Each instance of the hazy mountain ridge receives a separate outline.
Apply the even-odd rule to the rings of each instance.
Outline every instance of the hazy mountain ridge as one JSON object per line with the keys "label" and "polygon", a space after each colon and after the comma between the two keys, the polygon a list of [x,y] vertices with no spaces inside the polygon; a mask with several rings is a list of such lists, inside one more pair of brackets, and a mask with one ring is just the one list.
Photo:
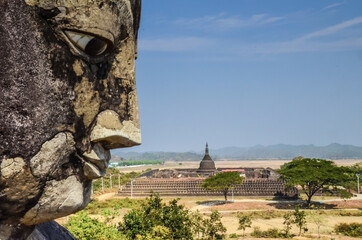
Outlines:
{"label": "hazy mountain ridge", "polygon": [[[282,144],[266,146],[258,145],[251,147],[227,147],[219,149],[210,149],[211,156],[215,159],[287,159],[291,159],[298,156],[302,156],[312,158],[337,159],[362,159],[362,147],[350,145],[345,145],[334,143],[326,146],[304,145],[290,145]],[[131,152],[123,153],[114,151],[113,155],[119,156],[128,160],[163,160],[186,161],[200,161],[203,155],[203,152],[194,153],[190,152],[151,152],[139,153]]]}
{"label": "hazy mountain ridge", "polygon": [[187,152],[149,152],[139,153],[135,152],[119,153],[115,152],[117,153],[112,153],[112,160],[114,160],[118,161],[119,157],[118,159],[117,155],[125,160],[155,160],[174,161],[199,161],[203,156],[203,155],[195,153]]}
{"label": "hazy mountain ridge", "polygon": [[359,147],[351,145],[343,145],[335,143],[326,146],[304,145],[299,145],[297,146],[282,144],[267,146],[258,145],[253,147],[247,148],[222,148],[212,152],[222,158],[241,159],[291,159],[297,156],[301,156],[313,158],[341,159],[351,158],[352,159],[357,159],[362,158],[362,147]]}

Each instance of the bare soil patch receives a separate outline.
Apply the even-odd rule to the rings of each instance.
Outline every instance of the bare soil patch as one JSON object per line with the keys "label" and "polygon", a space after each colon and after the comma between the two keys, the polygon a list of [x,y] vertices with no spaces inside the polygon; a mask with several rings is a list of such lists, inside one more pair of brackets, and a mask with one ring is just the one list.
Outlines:
{"label": "bare soil patch", "polygon": [[[235,202],[233,203],[228,203],[220,205],[221,204],[211,206],[203,209],[204,211],[213,210],[223,211],[234,210],[275,210],[288,209],[293,210],[295,205],[299,203],[290,203],[280,202],[276,203],[264,202]],[[345,201],[329,201],[322,205],[326,209],[362,209],[362,200],[349,200]]]}
{"label": "bare soil patch", "polygon": [[114,198],[114,197],[116,193],[117,192],[111,192],[109,193],[105,193],[100,195],[94,196],[94,198],[100,201],[103,201]]}

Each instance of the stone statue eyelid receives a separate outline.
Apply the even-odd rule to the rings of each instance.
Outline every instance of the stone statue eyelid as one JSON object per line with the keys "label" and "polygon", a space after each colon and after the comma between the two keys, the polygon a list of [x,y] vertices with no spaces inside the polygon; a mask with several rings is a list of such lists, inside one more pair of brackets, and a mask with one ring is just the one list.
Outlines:
{"label": "stone statue eyelid", "polygon": [[90,32],[81,31],[77,30],[69,29],[64,29],[62,32],[66,40],[70,46],[73,51],[78,55],[84,56],[87,60],[95,59],[106,55],[112,51],[114,46],[113,39],[106,38]]}

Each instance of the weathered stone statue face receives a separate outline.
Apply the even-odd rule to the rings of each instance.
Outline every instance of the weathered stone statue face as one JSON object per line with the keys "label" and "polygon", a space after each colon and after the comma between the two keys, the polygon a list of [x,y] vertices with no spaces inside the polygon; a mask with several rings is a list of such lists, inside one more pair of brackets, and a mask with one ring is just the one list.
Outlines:
{"label": "weathered stone statue face", "polygon": [[135,67],[137,31],[139,26],[140,0],[0,0],[0,7],[0,182],[0,223],[33,225],[73,213],[85,207],[89,201],[91,186],[91,180],[103,176],[110,157],[109,149],[137,145],[141,143],[135,80]]}

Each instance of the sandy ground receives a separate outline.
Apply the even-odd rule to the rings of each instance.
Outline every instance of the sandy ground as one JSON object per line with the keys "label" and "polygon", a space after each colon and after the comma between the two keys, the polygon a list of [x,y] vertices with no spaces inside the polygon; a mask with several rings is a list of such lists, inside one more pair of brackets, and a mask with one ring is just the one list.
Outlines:
{"label": "sandy ground", "polygon": [[[232,160],[234,161],[226,160],[216,160],[215,163],[217,168],[232,168],[255,167],[269,167],[274,169],[278,168],[285,163],[292,160]],[[199,161],[191,161],[179,162],[171,161],[167,161],[162,165],[150,165],[134,167],[120,168],[120,172],[142,171],[148,169],[160,169],[181,168],[199,168]],[[339,166],[349,166],[362,161],[362,159],[342,159],[333,161]]]}
{"label": "sandy ground", "polygon": [[[328,235],[332,234],[334,225],[343,222],[345,223],[360,222],[362,221],[362,217],[344,217],[326,216],[324,219],[324,224],[321,226],[320,231],[322,235]],[[266,230],[270,228],[276,228],[281,229],[284,227],[283,224],[284,218],[273,218],[271,219],[256,219],[252,220],[252,227],[246,229],[245,234],[249,234],[253,231],[253,227],[257,226],[261,228],[261,230]],[[227,228],[227,234],[235,233],[239,235],[243,234],[242,230],[238,230],[238,220],[235,215],[227,214],[223,214],[222,222]],[[308,232],[314,234],[318,233],[317,226],[309,221],[307,224]],[[296,227],[293,227],[291,231],[292,234],[298,235],[299,231]],[[357,239],[355,238],[335,238],[338,239]],[[330,237],[327,239],[331,239]]]}
{"label": "sandy ground", "polygon": [[94,196],[94,198],[100,201],[103,201],[114,198],[116,193],[117,192],[112,192],[103,194],[100,195]]}

